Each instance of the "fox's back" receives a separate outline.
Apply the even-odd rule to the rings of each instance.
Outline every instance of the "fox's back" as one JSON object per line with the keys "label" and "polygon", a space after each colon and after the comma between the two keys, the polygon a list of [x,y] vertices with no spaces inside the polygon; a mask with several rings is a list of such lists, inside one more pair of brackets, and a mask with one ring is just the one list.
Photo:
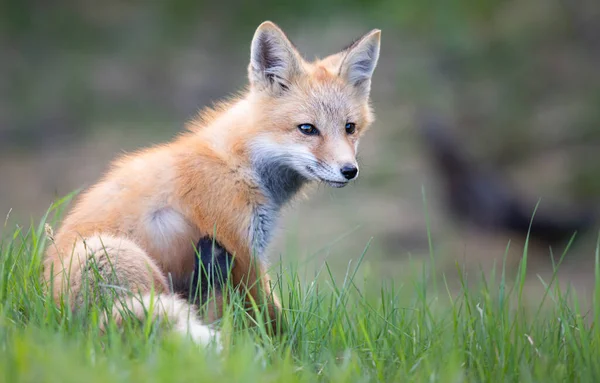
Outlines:
{"label": "fox's back", "polygon": [[137,244],[167,272],[177,275],[190,273],[193,268],[193,245],[200,236],[199,230],[187,219],[176,197],[174,180],[176,176],[174,155],[168,148],[158,147],[115,161],[111,169],[99,182],[83,193],[67,216],[56,236],[56,247],[64,252],[78,238],[85,238],[98,233],[104,233],[133,240]]}

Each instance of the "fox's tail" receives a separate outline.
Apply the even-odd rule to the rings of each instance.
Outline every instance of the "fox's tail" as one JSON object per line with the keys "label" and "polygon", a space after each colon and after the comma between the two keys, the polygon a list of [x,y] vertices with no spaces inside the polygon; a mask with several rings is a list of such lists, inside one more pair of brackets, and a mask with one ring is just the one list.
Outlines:
{"label": "fox's tail", "polygon": [[[140,320],[154,320],[168,323],[172,330],[184,336],[188,337],[197,344],[207,346],[213,343],[220,347],[220,336],[219,332],[204,324],[196,317],[195,311],[191,305],[183,299],[172,294],[145,294],[140,297],[130,297],[118,299],[113,306],[112,315],[117,326],[121,326],[124,319],[124,313],[128,312],[136,318]],[[106,317],[104,323],[107,323]]]}
{"label": "fox's tail", "polygon": [[[109,297],[112,301],[110,313],[105,315],[101,325],[101,331],[105,330],[110,315],[117,325],[122,325],[125,319],[132,316],[142,321],[151,320],[164,321],[175,331],[202,345],[208,345],[214,341],[219,341],[219,333],[201,322],[196,316],[194,306],[169,291],[166,278],[152,259],[138,246],[128,239],[104,234],[99,234],[83,239],[76,240],[74,246],[60,249],[51,243],[45,269],[45,277],[52,285],[55,300],[59,301],[66,294],[69,298],[74,309],[89,302],[96,303]],[[71,256],[60,257],[59,250],[65,251],[72,247]]]}

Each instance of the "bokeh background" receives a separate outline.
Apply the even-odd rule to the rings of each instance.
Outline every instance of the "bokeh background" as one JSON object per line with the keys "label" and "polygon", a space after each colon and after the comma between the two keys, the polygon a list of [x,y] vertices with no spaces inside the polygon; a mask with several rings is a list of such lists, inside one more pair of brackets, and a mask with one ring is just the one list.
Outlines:
{"label": "bokeh background", "polygon": [[[509,271],[514,270],[523,250],[524,238],[499,231],[488,232],[460,223],[449,215],[441,197],[446,193],[419,137],[416,115],[424,110],[442,117],[451,126],[466,155],[498,172],[525,200],[540,201],[542,207],[574,208],[597,205],[600,189],[600,4],[595,0],[457,0],[453,1],[389,0],[218,1],[184,0],[125,1],[5,0],[0,3],[0,215],[10,214],[4,231],[40,218],[54,199],[96,181],[116,154],[171,139],[198,109],[237,90],[245,84],[250,40],[259,23],[269,18],[281,26],[307,58],[334,53],[371,28],[383,29],[381,56],[373,81],[372,99],[378,120],[360,145],[361,175],[353,185],[338,191],[319,186],[307,200],[297,202],[286,214],[279,236],[271,249],[273,258],[298,258],[319,265],[325,258],[343,273],[350,260],[356,260],[371,240],[365,266],[373,275],[400,280],[414,272],[409,265],[437,258],[437,272],[456,276],[456,262],[468,270],[489,270],[506,256]],[[573,283],[582,297],[591,291],[596,233],[594,229],[571,249],[558,275],[564,283]],[[552,269],[548,248],[541,246],[530,251],[529,277],[532,292],[543,288],[536,274],[548,280]]]}

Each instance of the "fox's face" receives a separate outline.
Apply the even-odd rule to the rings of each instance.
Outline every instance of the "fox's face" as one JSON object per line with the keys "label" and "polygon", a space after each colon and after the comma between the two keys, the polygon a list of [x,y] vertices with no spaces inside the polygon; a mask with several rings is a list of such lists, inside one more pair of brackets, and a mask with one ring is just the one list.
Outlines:
{"label": "fox's face", "polygon": [[259,131],[251,144],[253,159],[264,167],[284,178],[280,182],[295,182],[290,173],[297,173],[302,179],[320,181],[335,187],[342,187],[358,176],[358,166],[356,156],[359,140],[373,120],[369,99],[371,78],[379,56],[380,31],[373,30],[342,51],[321,60],[306,62],[280,29],[272,23],[266,21],[257,29],[252,44],[249,71],[251,97],[250,101],[259,113],[254,124]]}

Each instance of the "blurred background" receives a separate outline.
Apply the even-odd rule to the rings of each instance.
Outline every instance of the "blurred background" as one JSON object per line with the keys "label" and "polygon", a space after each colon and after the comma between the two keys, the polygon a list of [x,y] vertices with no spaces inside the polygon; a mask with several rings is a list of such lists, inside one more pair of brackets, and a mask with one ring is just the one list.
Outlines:
{"label": "blurred background", "polygon": [[297,202],[287,213],[272,251],[273,258],[298,258],[319,264],[326,258],[343,272],[351,259],[355,261],[372,238],[365,266],[374,274],[401,280],[412,272],[408,265],[437,258],[437,271],[456,275],[456,261],[468,271],[500,267],[505,254],[509,272],[515,270],[525,243],[522,215],[531,216],[538,202],[548,234],[530,245],[530,289],[542,289],[537,274],[548,280],[552,269],[550,245],[555,258],[559,258],[566,244],[545,239],[568,238],[574,229],[584,229],[564,261],[559,277],[565,282],[573,283],[581,296],[591,293],[595,244],[598,230],[594,214],[600,193],[600,4],[595,0],[461,0],[451,1],[385,0],[223,1],[179,0],[129,1],[5,0],[0,3],[0,215],[11,214],[5,230],[39,219],[54,199],[96,181],[116,154],[171,139],[197,110],[245,86],[250,40],[257,25],[267,18],[279,24],[308,59],[334,53],[371,28],[383,29],[381,56],[373,81],[372,98],[377,120],[360,145],[361,176],[352,186],[336,191],[321,186],[306,200]]}

